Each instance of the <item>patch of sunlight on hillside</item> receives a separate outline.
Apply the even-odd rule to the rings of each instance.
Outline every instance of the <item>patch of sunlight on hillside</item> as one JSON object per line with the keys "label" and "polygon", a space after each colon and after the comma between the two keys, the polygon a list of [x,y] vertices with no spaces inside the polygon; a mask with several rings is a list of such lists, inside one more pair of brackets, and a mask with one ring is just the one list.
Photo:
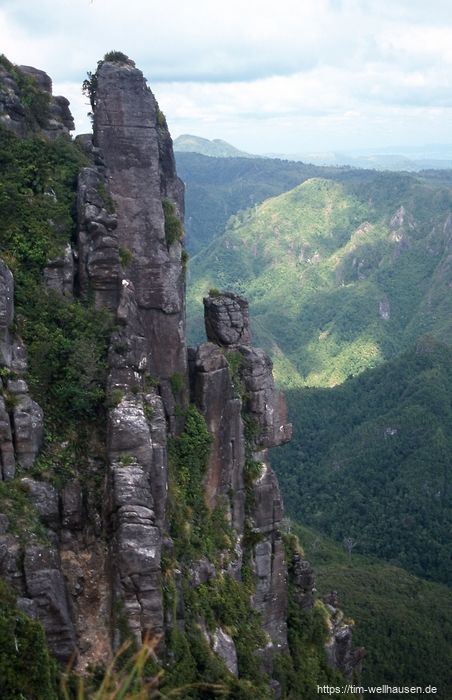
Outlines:
{"label": "patch of sunlight on hillside", "polygon": [[305,386],[305,382],[292,363],[282,352],[279,348],[273,348],[271,353],[273,364],[273,374],[276,384],[279,388],[284,390],[301,388],[301,387]]}
{"label": "patch of sunlight on hillside", "polygon": [[[328,364],[321,366],[318,370],[310,372],[307,376],[303,385],[313,387],[332,387],[343,383],[348,377],[357,375],[369,368],[375,367],[384,361],[384,357],[379,346],[375,341],[359,338],[354,341],[347,344],[344,348],[334,359],[334,364],[327,360]],[[308,351],[314,356],[319,355],[317,342],[313,342],[308,345]]]}

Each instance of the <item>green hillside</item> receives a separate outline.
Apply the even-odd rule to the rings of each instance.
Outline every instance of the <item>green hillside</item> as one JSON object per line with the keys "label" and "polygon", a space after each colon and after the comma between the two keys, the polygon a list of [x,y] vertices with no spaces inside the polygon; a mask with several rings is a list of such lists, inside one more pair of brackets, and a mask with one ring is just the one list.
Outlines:
{"label": "green hillside", "polygon": [[216,139],[210,140],[202,137],[186,134],[177,137],[173,143],[174,152],[192,152],[211,157],[230,158],[244,157],[247,158],[256,158],[256,157],[241,150],[221,139]]}
{"label": "green hillside", "polygon": [[209,157],[191,152],[175,152],[177,169],[186,186],[186,214],[185,223],[187,248],[193,255],[206,247],[215,235],[222,233],[229,218],[240,210],[246,209],[262,202],[266,199],[289,190],[309,178],[316,176],[338,178],[349,175],[349,169],[344,169],[320,167],[297,162],[265,158],[230,158]]}
{"label": "green hillside", "polygon": [[452,584],[450,537],[452,526],[452,491],[450,487],[452,476],[452,349],[428,338],[421,338],[414,349],[333,389],[305,389],[287,392],[289,411],[295,426],[293,441],[274,453],[272,458],[283,490],[287,510],[291,515],[341,541],[350,536],[356,544],[355,551],[376,556],[404,567],[417,575]]}
{"label": "green hillside", "polygon": [[[405,685],[436,686],[439,691],[433,697],[443,700],[450,699],[450,660],[452,656],[452,594],[449,588],[414,576],[399,568],[375,559],[353,554],[350,560],[344,549],[316,531],[304,527],[294,526],[304,546],[306,556],[315,569],[317,587],[321,595],[334,590],[339,594],[339,604],[356,623],[353,636],[355,643],[366,648],[361,685],[368,686],[394,685],[401,686]],[[395,696],[378,695],[382,698]]]}
{"label": "green hillside", "polygon": [[450,286],[452,282],[452,187],[446,182],[404,174],[351,171],[341,173],[342,182],[320,178],[311,178],[292,190],[232,217],[224,233],[214,239],[208,248],[191,261],[189,279],[188,315],[190,327],[199,326],[203,296],[210,287],[236,290],[249,298],[255,342],[269,349],[274,359],[277,379],[282,387],[313,386],[332,386],[367,368],[376,366],[411,345],[420,334],[431,333],[446,343],[452,341]]}

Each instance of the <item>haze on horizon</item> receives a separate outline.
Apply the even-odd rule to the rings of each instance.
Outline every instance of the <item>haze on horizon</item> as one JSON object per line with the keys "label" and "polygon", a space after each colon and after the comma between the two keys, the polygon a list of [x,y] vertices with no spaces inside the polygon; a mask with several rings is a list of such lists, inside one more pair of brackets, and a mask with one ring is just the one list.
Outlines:
{"label": "haze on horizon", "polygon": [[54,80],[54,92],[69,97],[78,132],[89,130],[88,105],[79,88],[88,70],[94,70],[97,62],[108,50],[120,50],[129,55],[144,73],[166,116],[173,138],[186,132],[211,139],[219,137],[250,153],[291,153],[311,151],[374,149],[405,149],[424,144],[450,143],[452,107],[452,4],[447,0],[427,4],[424,0],[281,0],[277,5],[267,0],[251,0],[244,6],[237,0],[219,4],[201,0],[185,3],[180,0],[47,0],[0,0],[0,51],[15,63],[33,65],[46,71]]}

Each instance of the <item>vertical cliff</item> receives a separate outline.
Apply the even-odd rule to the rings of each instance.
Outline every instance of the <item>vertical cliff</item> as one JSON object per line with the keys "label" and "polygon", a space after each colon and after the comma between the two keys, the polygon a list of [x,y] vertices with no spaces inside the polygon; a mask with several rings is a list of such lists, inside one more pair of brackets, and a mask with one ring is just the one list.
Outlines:
{"label": "vertical cliff", "polygon": [[[231,293],[211,294],[204,300],[207,342],[188,350],[185,338],[185,257],[183,249],[183,185],[176,175],[171,140],[165,120],[140,70],[123,54],[114,51],[99,62],[87,85],[93,107],[93,134],[80,137],[74,163],[79,172],[75,193],[71,179],[67,198],[52,175],[32,194],[47,207],[63,201],[67,212],[77,210],[74,225],[55,225],[56,249],[46,239],[33,278],[24,275],[13,224],[4,237],[2,249],[18,275],[19,323],[14,322],[14,276],[5,263],[0,263],[0,339],[2,396],[0,400],[1,474],[5,487],[0,525],[0,573],[17,594],[17,606],[43,623],[51,652],[64,662],[73,657],[80,671],[92,663],[107,662],[127,637],[139,645],[149,639],[164,673],[162,688],[190,684],[189,697],[211,697],[195,690],[195,683],[219,683],[232,698],[288,697],[297,684],[297,652],[293,626],[301,614],[314,614],[313,577],[307,576],[298,544],[281,532],[283,509],[278,483],[269,463],[268,450],[291,439],[284,397],[274,386],[271,360],[263,351],[252,347],[247,301]],[[12,92],[23,79],[15,68],[3,85],[6,127],[19,111]],[[31,374],[34,399],[27,385],[29,371],[24,343],[16,329],[22,325],[32,351]],[[49,93],[50,86],[40,73],[26,69],[34,91]],[[323,659],[327,612],[322,608],[317,653]],[[38,135],[46,138],[56,110],[45,111]],[[10,130],[28,140],[31,127],[25,121]],[[341,655],[341,664],[350,671],[350,648]],[[20,519],[11,507],[12,493],[22,509]],[[317,680],[330,678],[325,658]],[[20,532],[26,517],[29,531]],[[331,665],[336,661],[329,642]]]}

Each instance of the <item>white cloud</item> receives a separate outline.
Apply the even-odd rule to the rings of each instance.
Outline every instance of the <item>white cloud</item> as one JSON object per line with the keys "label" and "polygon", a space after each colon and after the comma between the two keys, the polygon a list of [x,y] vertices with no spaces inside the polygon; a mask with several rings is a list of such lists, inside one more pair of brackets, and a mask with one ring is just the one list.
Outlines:
{"label": "white cloud", "polygon": [[68,96],[80,131],[90,127],[85,115],[89,108],[78,88],[87,72],[107,50],[120,49],[132,57],[144,73],[166,114],[174,135],[186,131],[209,137],[231,138],[245,150],[297,150],[301,141],[338,148],[368,138],[368,142],[448,139],[452,90],[452,6],[449,0],[435,0],[435,11],[422,0],[314,0],[255,0],[214,3],[210,0],[91,0],[41,0],[35,4],[26,0],[0,0],[0,46],[13,62],[31,64],[44,69],[54,78],[55,90]]}

